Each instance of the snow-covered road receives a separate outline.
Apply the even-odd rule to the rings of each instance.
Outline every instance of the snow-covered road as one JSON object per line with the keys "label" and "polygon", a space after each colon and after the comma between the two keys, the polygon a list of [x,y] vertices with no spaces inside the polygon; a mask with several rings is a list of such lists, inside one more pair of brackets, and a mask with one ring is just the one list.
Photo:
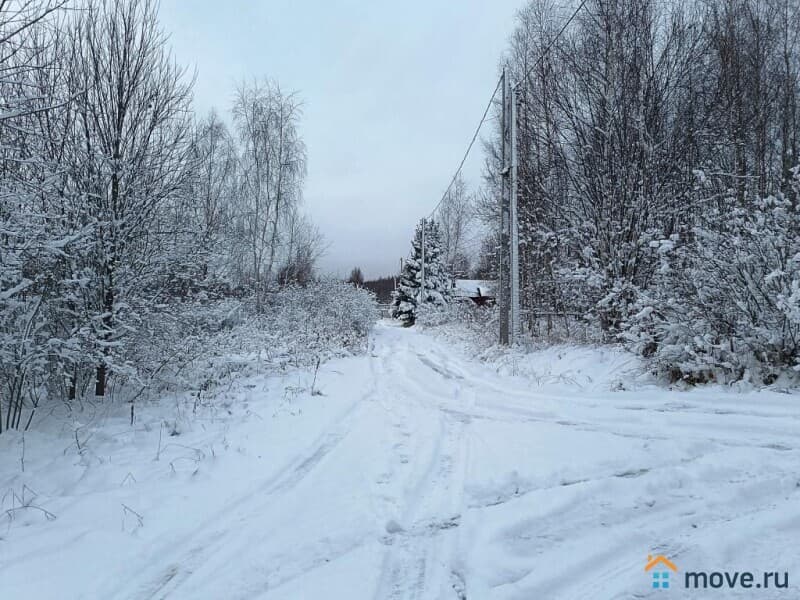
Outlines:
{"label": "snow-covered road", "polygon": [[652,590],[644,566],[648,554],[666,554],[683,570],[789,571],[790,590],[719,590],[727,598],[794,598],[800,581],[800,406],[797,395],[719,391],[670,392],[653,387],[613,393],[599,376],[608,365],[595,364],[592,385],[557,382],[542,387],[517,377],[504,377],[430,336],[380,323],[367,356],[334,361],[322,367],[315,396],[273,378],[253,379],[224,414],[207,415],[181,434],[158,442],[164,417],[152,406],[149,423],[131,432],[120,419],[97,425],[79,453],[67,434],[53,457],[45,436],[28,436],[25,474],[18,472],[19,438],[0,438],[0,491],[36,490],[35,503],[58,517],[48,522],[35,508],[18,512],[0,532],[0,568],[4,598],[114,598],[419,599],[452,600],[592,598],[705,597],[702,592]]}

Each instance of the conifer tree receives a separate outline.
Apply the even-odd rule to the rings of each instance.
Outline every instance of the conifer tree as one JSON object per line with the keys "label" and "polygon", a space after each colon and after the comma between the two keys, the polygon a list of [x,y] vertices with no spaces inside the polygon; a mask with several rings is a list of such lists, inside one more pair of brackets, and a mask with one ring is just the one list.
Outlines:
{"label": "conifer tree", "polygon": [[[425,230],[425,273],[424,282],[418,302],[441,306],[449,303],[451,295],[450,286],[450,276],[444,263],[445,257],[443,250],[441,231],[438,223],[432,219],[427,220],[423,219],[421,225]],[[422,230],[420,226],[418,230],[420,237]]]}
{"label": "conifer tree", "polygon": [[[423,219],[417,227],[412,244],[411,256],[405,261],[398,283],[397,290],[393,293],[392,316],[401,321],[404,326],[414,325],[418,308],[424,304],[442,306],[449,302],[450,296],[449,276],[442,262],[441,238],[438,224],[432,220]],[[424,239],[424,285],[423,282],[423,227],[425,232]]]}

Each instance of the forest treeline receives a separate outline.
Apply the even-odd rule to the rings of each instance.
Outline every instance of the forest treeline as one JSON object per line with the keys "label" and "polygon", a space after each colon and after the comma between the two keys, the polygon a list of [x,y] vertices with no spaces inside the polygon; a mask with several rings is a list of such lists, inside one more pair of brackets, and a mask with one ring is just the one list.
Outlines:
{"label": "forest treeline", "polygon": [[[74,400],[89,391],[101,396],[108,391],[111,372],[120,380],[142,378],[141,355],[151,349],[145,333],[171,332],[181,338],[178,315],[188,316],[181,303],[224,297],[247,297],[262,313],[270,294],[282,284],[309,282],[322,247],[320,233],[300,209],[307,154],[299,129],[302,105],[297,95],[264,78],[245,82],[236,89],[227,119],[214,112],[198,118],[192,108],[192,76],[171,53],[166,32],[158,25],[156,0],[78,0],[0,0],[0,409],[0,429],[25,426],[23,406],[28,420],[42,397]],[[148,372],[162,369],[153,363]]]}
{"label": "forest treeline", "polygon": [[[550,0],[532,0],[519,13],[503,67],[518,86],[519,204],[522,303],[528,331],[536,335],[557,331],[570,338],[587,323],[596,326],[604,340],[624,341],[651,359],[658,370],[673,379],[692,381],[751,379],[769,383],[800,360],[800,287],[799,142],[800,3],[796,0],[702,0],[698,2],[664,2],[656,0],[589,0],[561,36],[556,35],[576,6],[564,7]],[[500,167],[499,132],[487,145],[486,193],[478,204],[492,231],[484,255],[496,248]]]}

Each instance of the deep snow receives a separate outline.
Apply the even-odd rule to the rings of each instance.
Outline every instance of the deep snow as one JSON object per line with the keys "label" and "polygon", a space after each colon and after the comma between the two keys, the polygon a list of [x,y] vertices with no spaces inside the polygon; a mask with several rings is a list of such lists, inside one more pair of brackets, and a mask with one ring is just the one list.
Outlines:
{"label": "deep snow", "polygon": [[[681,393],[641,384],[629,391],[611,391],[627,379],[625,359],[609,351],[564,348],[537,355],[538,379],[502,374],[461,354],[454,345],[383,322],[376,329],[367,356],[334,360],[322,366],[312,395],[310,374],[243,379],[207,405],[183,396],[140,407],[134,428],[122,407],[108,405],[76,414],[72,428],[55,429],[56,417],[24,437],[25,471],[21,472],[22,434],[0,435],[0,582],[3,598],[88,598],[447,599],[656,598],[660,597],[795,598],[800,580],[800,408],[797,395],[768,392],[736,392],[715,387]],[[790,590],[693,592],[653,590],[643,565],[650,554],[667,554],[683,570],[789,571]]]}

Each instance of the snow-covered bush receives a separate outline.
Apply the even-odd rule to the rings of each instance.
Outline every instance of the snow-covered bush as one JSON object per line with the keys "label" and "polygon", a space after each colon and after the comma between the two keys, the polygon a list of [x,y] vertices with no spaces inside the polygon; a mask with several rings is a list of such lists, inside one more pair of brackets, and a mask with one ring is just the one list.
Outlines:
{"label": "snow-covered bush", "polygon": [[167,306],[154,307],[154,312],[142,321],[125,362],[115,368],[116,380],[122,384],[126,394],[157,393],[168,388],[176,390],[209,390],[234,376],[313,366],[334,357],[364,352],[369,333],[378,316],[377,306],[372,292],[333,280],[323,280],[304,286],[286,286],[268,295],[264,311],[257,313],[254,298],[185,301]]}
{"label": "snow-covered bush", "polygon": [[301,363],[311,355],[321,355],[323,359],[346,352],[357,352],[364,349],[368,334],[378,317],[378,310],[374,294],[367,290],[334,280],[323,280],[304,287],[299,286],[287,287],[277,292],[269,302],[266,319],[273,330],[290,334],[290,351],[293,355],[307,357],[298,359]]}
{"label": "snow-covered bush", "polygon": [[[685,239],[674,238],[652,245],[662,261],[656,285],[638,298],[635,313],[629,319],[624,337],[643,354],[650,357],[656,370],[672,379],[692,382],[750,380],[757,383],[771,383],[784,373],[800,370],[800,213],[797,204],[782,194],[742,204],[731,196],[709,211]],[[796,168],[794,189],[800,192],[800,174]]]}

